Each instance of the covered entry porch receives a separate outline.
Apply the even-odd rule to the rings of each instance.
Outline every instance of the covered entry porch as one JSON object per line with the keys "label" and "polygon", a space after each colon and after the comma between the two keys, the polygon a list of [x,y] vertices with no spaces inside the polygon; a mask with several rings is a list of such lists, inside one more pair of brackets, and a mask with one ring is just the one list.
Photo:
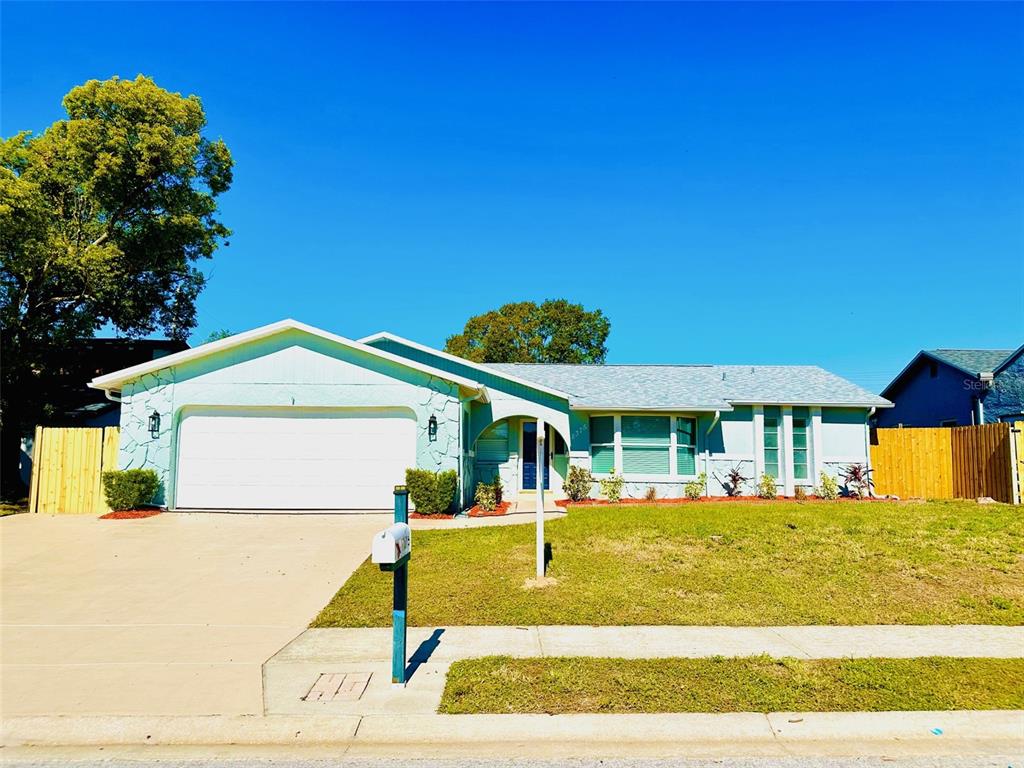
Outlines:
{"label": "covered entry porch", "polygon": [[498,478],[502,482],[504,498],[514,501],[532,500],[536,492],[538,477],[538,451],[541,458],[540,465],[546,497],[553,499],[565,497],[562,486],[568,472],[569,460],[569,445],[565,435],[551,423],[544,422],[544,440],[538,442],[538,425],[543,419],[527,415],[516,415],[499,419],[486,427],[474,442],[472,452],[474,482],[490,482]]}

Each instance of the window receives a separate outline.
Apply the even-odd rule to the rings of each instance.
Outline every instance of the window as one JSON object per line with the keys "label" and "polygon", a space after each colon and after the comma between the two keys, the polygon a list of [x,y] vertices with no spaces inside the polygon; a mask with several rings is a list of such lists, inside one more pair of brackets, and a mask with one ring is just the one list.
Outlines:
{"label": "window", "polygon": [[793,454],[794,478],[799,480],[808,478],[807,418],[799,418],[793,417]]}
{"label": "window", "polygon": [[607,474],[614,472],[614,453],[615,433],[613,416],[598,416],[590,418],[591,462],[593,474]]}
{"label": "window", "polygon": [[676,417],[676,435],[677,475],[696,475],[696,419],[683,417]]}
{"label": "window", "polygon": [[476,443],[476,461],[481,462],[506,462],[509,457],[508,445],[509,441],[509,430],[507,421],[501,421],[490,426],[481,434]]}
{"label": "window", "polygon": [[670,469],[670,416],[621,416],[621,437],[623,470],[624,474],[669,475]]}
{"label": "window", "polygon": [[779,420],[777,416],[766,416],[764,418],[764,473],[778,479],[779,475]]}

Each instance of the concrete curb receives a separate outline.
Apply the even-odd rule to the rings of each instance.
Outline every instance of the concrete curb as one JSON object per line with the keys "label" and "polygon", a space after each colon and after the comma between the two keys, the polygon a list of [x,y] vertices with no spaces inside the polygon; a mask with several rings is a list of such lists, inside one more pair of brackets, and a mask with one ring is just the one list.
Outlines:
{"label": "concrete curb", "polygon": [[5,748],[88,746],[228,746],[299,747],[338,746],[348,754],[379,755],[400,746],[415,746],[418,754],[485,754],[500,750],[552,755],[672,754],[684,749],[691,754],[1015,754],[1024,749],[1024,711],[1007,711],[728,714],[544,715],[407,715],[399,720],[389,715],[313,717],[282,716],[260,717],[17,717],[4,720],[1,740]]}

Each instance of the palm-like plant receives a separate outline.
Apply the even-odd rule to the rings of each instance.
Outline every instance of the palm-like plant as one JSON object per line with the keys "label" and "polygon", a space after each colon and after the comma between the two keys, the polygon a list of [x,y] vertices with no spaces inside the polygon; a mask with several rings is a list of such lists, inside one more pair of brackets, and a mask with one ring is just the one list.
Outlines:
{"label": "palm-like plant", "polygon": [[841,473],[847,493],[858,498],[863,498],[869,495],[873,495],[873,481],[871,477],[872,470],[865,465],[857,463],[854,463],[847,466]]}

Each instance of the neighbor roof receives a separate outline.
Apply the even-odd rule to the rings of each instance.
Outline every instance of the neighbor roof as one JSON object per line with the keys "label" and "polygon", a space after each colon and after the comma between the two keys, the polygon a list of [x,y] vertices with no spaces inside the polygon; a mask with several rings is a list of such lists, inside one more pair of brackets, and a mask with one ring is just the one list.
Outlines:
{"label": "neighbor roof", "polygon": [[923,351],[928,355],[964,371],[976,376],[980,374],[997,370],[1004,361],[1016,351],[1011,349],[994,350],[978,349],[935,349]]}
{"label": "neighbor roof", "polygon": [[487,368],[568,392],[571,407],[582,409],[693,410],[730,410],[733,404],[770,404],[890,407],[889,401],[817,366],[745,365],[577,365],[555,364],[487,364]]}

